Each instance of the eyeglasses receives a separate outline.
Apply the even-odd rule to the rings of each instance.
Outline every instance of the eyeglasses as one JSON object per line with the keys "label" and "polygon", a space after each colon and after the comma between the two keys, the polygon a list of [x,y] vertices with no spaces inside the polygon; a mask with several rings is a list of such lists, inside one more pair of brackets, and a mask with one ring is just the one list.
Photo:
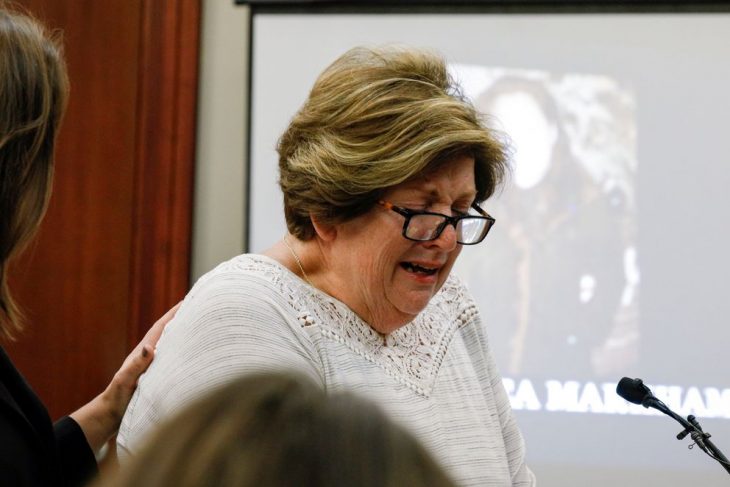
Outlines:
{"label": "eyeglasses", "polygon": [[482,242],[495,222],[496,220],[475,203],[471,207],[483,216],[468,215],[449,216],[434,212],[415,210],[396,206],[386,201],[379,201],[380,205],[405,217],[402,233],[404,238],[414,241],[432,241],[438,239],[447,225],[453,225],[456,231],[457,243],[465,245],[473,245]]}

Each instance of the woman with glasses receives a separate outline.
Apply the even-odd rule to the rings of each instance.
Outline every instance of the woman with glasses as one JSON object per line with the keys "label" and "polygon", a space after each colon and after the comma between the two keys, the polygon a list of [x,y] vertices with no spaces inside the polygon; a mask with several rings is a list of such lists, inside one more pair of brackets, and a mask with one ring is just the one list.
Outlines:
{"label": "woman with glasses", "polygon": [[121,428],[118,442],[121,452],[134,453],[144,432],[204,389],[246,372],[289,368],[308,375],[327,391],[352,390],[367,396],[416,435],[461,486],[533,485],[534,479],[524,462],[524,446],[493,359],[481,317],[467,289],[450,271],[463,246],[481,243],[495,221],[480,207],[501,181],[506,165],[505,148],[450,79],[443,59],[429,52],[401,48],[352,49],[321,73],[303,107],[294,117],[278,144],[280,175],[288,232],[278,243],[260,255],[246,254],[222,264],[197,282],[160,343],[156,361],[142,380]]}

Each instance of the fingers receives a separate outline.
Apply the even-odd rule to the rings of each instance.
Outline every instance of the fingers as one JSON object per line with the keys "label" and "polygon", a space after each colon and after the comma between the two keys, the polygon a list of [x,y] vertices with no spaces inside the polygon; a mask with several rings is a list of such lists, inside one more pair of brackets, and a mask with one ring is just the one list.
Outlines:
{"label": "fingers", "polygon": [[156,345],[166,325],[173,319],[182,302],[179,302],[154,323],[139,343],[127,357],[116,375],[119,381],[126,387],[134,388],[140,375],[145,371],[150,364],[153,358]]}
{"label": "fingers", "polygon": [[165,326],[171,321],[181,304],[178,303],[161,317],[150,329],[142,340],[127,357],[104,392],[99,396],[100,400],[95,402],[98,407],[91,408],[90,406],[86,408],[94,417],[111,418],[109,422],[111,426],[106,426],[103,432],[107,435],[103,438],[108,438],[107,431],[116,431],[126,408],[138,383],[139,378],[147,369],[153,360],[155,347]]}
{"label": "fingers", "polygon": [[154,351],[150,346],[145,344],[128,356],[103,393],[99,396],[101,400],[96,402],[98,407],[87,409],[97,417],[107,420],[108,425],[104,429],[106,439],[117,430],[123,415],[136,388],[140,376],[146,371],[153,359]]}
{"label": "fingers", "polygon": [[126,389],[134,389],[141,374],[145,372],[154,357],[154,352],[153,348],[146,344],[142,344],[139,350],[136,349],[129,355],[115,375],[115,381],[121,386]]}

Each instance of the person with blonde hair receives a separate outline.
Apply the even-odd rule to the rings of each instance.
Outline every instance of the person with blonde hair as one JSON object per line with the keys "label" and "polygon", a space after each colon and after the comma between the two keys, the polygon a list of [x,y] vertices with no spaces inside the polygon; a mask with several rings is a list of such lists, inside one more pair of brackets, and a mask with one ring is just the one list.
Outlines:
{"label": "person with blonde hair", "polygon": [[113,480],[98,485],[108,487],[324,487],[455,487],[455,485],[413,436],[391,421],[373,404],[349,393],[326,394],[318,385],[305,377],[284,373],[262,373],[240,378],[195,401],[156,430],[133,460],[122,468]]}
{"label": "person with blonde hair", "polygon": [[328,392],[352,390],[376,402],[388,415],[414,433],[460,486],[534,485],[534,476],[524,463],[525,447],[492,355],[479,310],[464,284],[450,272],[463,246],[482,243],[495,221],[480,205],[498,188],[506,168],[506,148],[449,76],[444,59],[430,51],[388,46],[380,48],[352,48],[322,72],[301,109],[294,117],[278,143],[280,177],[288,234],[262,254],[244,254],[222,264],[199,280],[184,300],[177,318],[160,342],[158,358],[142,379],[121,427],[117,445],[123,456],[135,453],[145,433],[163,418],[208,387],[242,373],[261,370],[294,369],[308,376]]}
{"label": "person with blonde hair", "polygon": [[[12,9],[0,1],[0,337],[12,341],[21,330],[20,312],[10,293],[7,274],[9,262],[34,235],[44,215],[51,192],[55,139],[68,99],[68,77],[60,43],[57,38],[31,17]],[[105,391],[74,413],[52,424],[43,405],[0,346],[0,484],[11,486],[60,486],[81,485],[96,469],[94,452],[99,450],[117,430],[138,378],[151,362],[155,345],[164,326],[174,314],[173,309],[155,324],[127,358]]]}

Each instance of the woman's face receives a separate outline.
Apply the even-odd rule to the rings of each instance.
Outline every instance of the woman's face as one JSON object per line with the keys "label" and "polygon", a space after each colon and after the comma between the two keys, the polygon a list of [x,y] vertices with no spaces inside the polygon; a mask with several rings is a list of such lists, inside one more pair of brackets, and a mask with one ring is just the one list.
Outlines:
{"label": "woman's face", "polygon": [[[426,242],[415,242],[402,237],[404,216],[378,205],[366,214],[335,226],[329,249],[327,268],[329,277],[326,290],[347,305],[380,333],[389,333],[412,320],[427,304],[444,283],[461,249],[461,245],[457,244],[454,226],[448,225],[437,240]],[[451,215],[467,213],[475,198],[474,159],[470,156],[459,156],[441,166],[438,170],[418,176],[389,190],[382,198],[396,206],[417,210],[425,210]]]}

